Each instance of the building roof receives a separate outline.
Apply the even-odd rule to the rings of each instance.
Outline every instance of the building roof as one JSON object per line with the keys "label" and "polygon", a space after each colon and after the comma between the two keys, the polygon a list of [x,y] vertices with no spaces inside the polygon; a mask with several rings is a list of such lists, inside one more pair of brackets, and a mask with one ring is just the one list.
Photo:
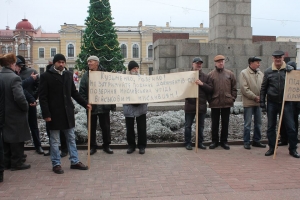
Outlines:
{"label": "building roof", "polygon": [[27,30],[31,30],[34,31],[34,28],[32,24],[26,19],[22,19],[22,21],[18,22],[16,26],[17,31],[19,29]]}

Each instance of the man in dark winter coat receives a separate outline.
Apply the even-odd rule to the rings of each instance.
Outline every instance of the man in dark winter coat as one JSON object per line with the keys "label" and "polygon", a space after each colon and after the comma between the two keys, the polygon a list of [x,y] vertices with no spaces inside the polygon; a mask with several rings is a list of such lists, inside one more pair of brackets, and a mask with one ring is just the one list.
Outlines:
{"label": "man in dark winter coat", "polygon": [[[281,112],[284,90],[286,73],[291,71],[294,67],[287,65],[284,61],[284,52],[279,50],[272,53],[273,61],[272,66],[266,69],[265,71],[260,93],[260,107],[264,109],[267,107],[267,113],[268,123],[267,133],[269,149],[265,154],[265,156],[270,156],[274,154],[274,150],[276,141],[276,136],[277,116]],[[297,135],[295,127],[294,114],[293,102],[286,101],[284,106],[283,115],[283,120],[287,135],[288,135],[289,149],[289,154],[296,158],[300,158],[300,156],[297,152]],[[266,105],[266,96],[267,98],[267,106]]]}
{"label": "man in dark winter coat", "polygon": [[[195,83],[199,86],[198,93],[199,114],[198,115],[198,141],[194,141],[199,143],[198,144],[198,148],[202,149],[206,149],[206,146],[203,145],[203,136],[204,122],[207,110],[207,101],[213,90],[212,80],[207,75],[202,72],[202,66],[203,60],[199,57],[195,57],[193,60],[192,66],[192,70],[197,71],[199,71],[199,78]],[[196,98],[186,98],[185,101],[185,148],[188,150],[192,150],[191,141],[191,127],[193,123],[196,113]]]}
{"label": "man in dark winter coat", "polygon": [[[41,146],[40,137],[37,120],[37,111],[36,106],[29,106],[28,117],[28,121],[31,132],[32,137],[33,141],[36,151],[38,154],[42,154],[44,153],[42,148]],[[18,58],[23,62],[21,63],[17,64],[21,66],[21,71],[20,69],[19,76],[20,76],[22,80],[24,80],[29,77],[30,77],[32,73],[37,75],[37,71],[31,68],[28,68],[25,64],[25,60],[23,56],[19,55],[16,57]],[[38,93],[39,81],[39,77],[31,86],[26,88],[26,89],[35,99],[36,101],[38,98]]]}
{"label": "man in dark winter coat", "polygon": [[76,89],[73,80],[73,76],[71,72],[65,69],[66,60],[64,55],[60,54],[55,54],[53,61],[54,65],[48,69],[45,73],[41,74],[39,94],[40,94],[40,103],[43,117],[45,121],[49,123],[50,135],[50,151],[53,169],[54,173],[60,174],[64,173],[61,165],[59,149],[60,138],[59,137],[60,131],[63,131],[66,137],[70,158],[71,164],[70,168],[73,169],[87,170],[89,168],[79,161],[76,145],[74,129],[75,125],[74,107],[71,97],[82,106],[91,110],[91,107],[80,95]]}
{"label": "man in dark winter coat", "polygon": [[209,102],[209,105],[211,109],[211,119],[212,123],[211,127],[212,137],[212,142],[209,148],[214,150],[218,146],[219,140],[219,127],[220,115],[221,117],[221,134],[220,141],[221,145],[224,149],[229,150],[230,148],[227,142],[228,136],[228,131],[230,112],[230,107],[233,107],[237,94],[236,83],[236,79],[233,73],[229,70],[225,69],[225,57],[222,55],[217,55],[214,59],[215,65],[215,69],[208,74],[211,78],[213,82],[213,91],[211,99]]}
{"label": "man in dark winter coat", "polygon": [[[68,154],[68,150],[66,142],[66,139],[64,134],[61,130],[60,133],[60,138],[61,148],[61,152],[60,156],[63,157],[67,156]],[[53,58],[51,58],[50,60],[49,58],[48,65],[46,66],[46,70],[50,69],[53,65]],[[46,122],[46,129],[47,135],[50,141],[50,139],[50,131],[48,126],[48,122]],[[46,153],[44,153],[44,156],[50,156],[50,150]],[[49,141],[49,146],[50,144],[50,143]]]}
{"label": "man in dark winter coat", "polygon": [[[90,155],[92,155],[97,152],[96,130],[97,126],[97,119],[99,120],[99,124],[101,128],[102,132],[103,144],[103,151],[109,154],[113,154],[113,152],[110,148],[111,141],[110,120],[110,110],[114,110],[116,109],[116,105],[92,105],[91,122],[91,137],[90,144],[91,146]],[[87,101],[88,101],[88,95],[89,75],[89,71],[87,71],[83,76],[80,82],[79,92],[82,97]],[[89,70],[94,71],[103,71],[103,69],[99,63],[99,58],[96,56],[90,56],[87,60]]]}
{"label": "man in dark winter coat", "polygon": [[30,168],[30,165],[25,164],[22,162],[24,153],[24,141],[31,139],[30,132],[27,119],[28,115],[28,104],[24,95],[22,85],[21,78],[15,74],[15,70],[16,56],[10,52],[9,54],[1,55],[0,58],[0,65],[4,67],[2,69],[0,72],[0,86],[4,92],[4,100],[0,106],[3,109],[0,113],[0,117],[2,129],[2,135],[4,150],[4,164],[5,168],[9,169],[9,167],[12,171],[17,170],[21,170]]}

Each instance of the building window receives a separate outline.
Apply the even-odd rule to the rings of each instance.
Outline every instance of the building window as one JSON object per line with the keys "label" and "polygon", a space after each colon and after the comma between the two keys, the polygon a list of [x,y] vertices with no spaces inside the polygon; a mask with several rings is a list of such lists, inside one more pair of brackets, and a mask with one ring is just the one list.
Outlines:
{"label": "building window", "polygon": [[133,56],[133,58],[139,58],[139,48],[137,44],[134,44],[132,48]]}
{"label": "building window", "polygon": [[74,45],[73,44],[69,44],[68,47],[68,57],[74,57]]}
{"label": "building window", "polygon": [[44,49],[45,48],[40,48],[38,49],[39,57],[40,58],[44,58],[44,52],[45,54]]}
{"label": "building window", "polygon": [[2,54],[5,54],[6,52],[6,47],[4,46],[2,46],[1,51]]}
{"label": "building window", "polygon": [[124,44],[122,44],[121,47],[121,53],[123,57],[123,58],[127,58],[127,46]]}
{"label": "building window", "polygon": [[28,56],[27,49],[27,45],[23,43],[22,42],[19,46],[18,50],[18,54],[24,57],[25,58],[29,57]]}
{"label": "building window", "polygon": [[54,57],[56,54],[56,48],[51,48],[50,51],[50,57]]}
{"label": "building window", "polygon": [[153,45],[149,45],[148,48],[148,58],[152,58],[153,56]]}
{"label": "building window", "polygon": [[9,46],[8,49],[8,53],[12,53],[13,51],[13,50],[12,46]]}

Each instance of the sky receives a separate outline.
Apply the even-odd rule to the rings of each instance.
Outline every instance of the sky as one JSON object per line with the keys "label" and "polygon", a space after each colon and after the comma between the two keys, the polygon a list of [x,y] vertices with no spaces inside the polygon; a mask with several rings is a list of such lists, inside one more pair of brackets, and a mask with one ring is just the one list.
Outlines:
{"label": "sky", "polygon": [[[199,27],[201,22],[205,27],[209,28],[209,0],[110,0],[113,20],[116,26],[137,26],[139,21],[143,21],[143,25],[148,25],[165,26],[167,21],[172,27]],[[7,25],[13,30],[16,24],[24,18],[28,19],[36,29],[40,25],[45,32],[57,32],[62,24],[66,23],[71,24],[84,25],[84,21],[88,15],[89,0],[0,0],[1,9],[0,16],[0,29],[4,29]],[[300,0],[252,0],[251,10],[252,14],[251,18],[252,34],[257,35],[286,36],[300,36],[300,14],[299,16]]]}

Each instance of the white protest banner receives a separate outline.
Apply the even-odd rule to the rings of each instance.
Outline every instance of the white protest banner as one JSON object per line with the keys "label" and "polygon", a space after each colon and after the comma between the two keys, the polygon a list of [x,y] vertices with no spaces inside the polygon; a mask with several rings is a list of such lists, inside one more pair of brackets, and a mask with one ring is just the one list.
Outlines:
{"label": "white protest banner", "polygon": [[198,78],[198,72],[194,71],[176,73],[153,75],[149,76],[145,75],[131,75],[114,73],[97,71],[90,71],[89,76],[89,104],[127,104],[142,103],[159,102],[179,100],[186,98],[197,98],[197,86],[195,82]]}
{"label": "white protest banner", "polygon": [[284,95],[285,93],[284,100],[285,101],[300,101],[300,71],[296,70],[292,70],[292,71],[286,74],[285,90]]}

